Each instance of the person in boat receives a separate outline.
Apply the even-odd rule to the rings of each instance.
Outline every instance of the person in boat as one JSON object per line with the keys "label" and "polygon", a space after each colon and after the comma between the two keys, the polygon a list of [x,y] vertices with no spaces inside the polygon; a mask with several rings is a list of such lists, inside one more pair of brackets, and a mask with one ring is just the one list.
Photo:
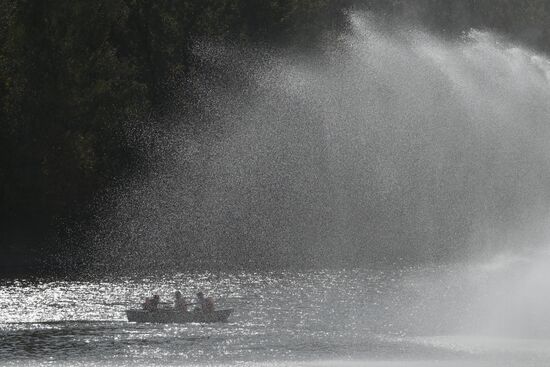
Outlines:
{"label": "person in boat", "polygon": [[145,303],[143,304],[143,308],[148,311],[154,311],[158,309],[158,306],[160,302],[160,298],[159,295],[155,294],[152,298],[147,298],[145,299]]}
{"label": "person in boat", "polygon": [[182,293],[180,291],[176,291],[175,294],[174,309],[178,311],[187,312],[187,304],[186,300],[182,297]]}
{"label": "person in boat", "polygon": [[151,304],[152,298],[150,297],[146,297],[143,304],[142,303],[142,308],[145,310],[149,310],[151,308]]}
{"label": "person in boat", "polygon": [[212,298],[211,297],[205,298],[203,293],[198,291],[197,296],[197,307],[195,307],[195,311],[210,312],[214,311],[214,303]]}
{"label": "person in boat", "polygon": [[213,312],[214,310],[214,302],[212,297],[209,297],[204,300],[206,300],[203,308],[203,312]]}

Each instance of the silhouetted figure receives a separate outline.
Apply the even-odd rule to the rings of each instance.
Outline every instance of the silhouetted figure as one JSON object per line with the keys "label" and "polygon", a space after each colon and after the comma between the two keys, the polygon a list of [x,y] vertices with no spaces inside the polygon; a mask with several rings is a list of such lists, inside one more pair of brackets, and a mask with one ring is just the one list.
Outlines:
{"label": "silhouetted figure", "polygon": [[195,311],[210,312],[214,311],[214,303],[212,298],[211,297],[205,298],[203,293],[198,291],[197,296],[197,307],[195,307]]}
{"label": "silhouetted figure", "polygon": [[182,295],[180,291],[176,291],[175,294],[174,309],[178,311],[185,312],[187,312],[187,304],[186,300],[182,297]]}
{"label": "silhouetted figure", "polygon": [[160,302],[160,298],[159,295],[155,294],[152,298],[146,298],[144,303],[143,306],[144,309],[150,311],[154,311],[158,309],[158,306]]}

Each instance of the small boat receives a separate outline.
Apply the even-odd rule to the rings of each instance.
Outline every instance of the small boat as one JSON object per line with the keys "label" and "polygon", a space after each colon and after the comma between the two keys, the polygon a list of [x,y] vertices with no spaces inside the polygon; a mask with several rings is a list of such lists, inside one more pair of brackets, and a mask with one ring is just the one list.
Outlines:
{"label": "small boat", "polygon": [[142,323],[203,323],[226,322],[228,318],[233,311],[233,309],[216,310],[211,312],[194,311],[184,312],[172,309],[160,309],[152,311],[137,309],[132,309],[130,310],[126,310],[128,321]]}

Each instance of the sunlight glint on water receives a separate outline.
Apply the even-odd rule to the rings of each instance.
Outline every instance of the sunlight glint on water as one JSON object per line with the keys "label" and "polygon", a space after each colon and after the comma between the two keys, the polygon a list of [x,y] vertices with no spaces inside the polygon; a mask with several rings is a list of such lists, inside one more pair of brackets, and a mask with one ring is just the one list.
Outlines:
{"label": "sunlight glint on water", "polygon": [[[478,283],[468,281],[463,268],[436,268],[394,270],[255,273],[203,273],[121,280],[5,282],[0,285],[0,307],[2,311],[0,359],[11,363],[27,362],[31,364],[51,362],[55,364],[117,365],[228,364],[272,365],[290,363],[297,365],[343,365],[369,361],[375,366],[383,366],[386,360],[415,361],[420,366],[430,366],[429,360],[441,360],[451,366],[458,360],[487,365],[501,361],[520,361],[527,357],[541,366],[548,360],[548,334],[536,340],[489,336],[469,336],[461,333],[465,315],[457,315],[477,301],[483,301],[471,295],[485,293]],[[124,310],[137,305],[142,298],[155,292],[169,298],[175,289],[181,289],[188,298],[199,288],[218,299],[218,308],[231,307],[236,310],[227,323],[210,325],[138,324],[125,322]]]}

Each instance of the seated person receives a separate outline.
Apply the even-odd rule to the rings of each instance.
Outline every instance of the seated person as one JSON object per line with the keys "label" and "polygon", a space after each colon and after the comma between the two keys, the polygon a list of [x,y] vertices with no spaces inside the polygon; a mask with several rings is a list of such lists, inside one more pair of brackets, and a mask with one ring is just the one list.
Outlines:
{"label": "seated person", "polygon": [[175,294],[174,309],[179,311],[186,312],[187,312],[187,304],[186,300],[182,297],[182,295],[180,291],[176,291]]}
{"label": "seated person", "polygon": [[198,305],[195,309],[195,311],[210,312],[214,311],[214,303],[212,298],[211,297],[207,298],[205,298],[203,293],[198,291],[197,296],[197,300],[196,304]]}
{"label": "seated person", "polygon": [[145,303],[143,304],[143,308],[148,311],[154,311],[158,309],[158,306],[160,302],[160,298],[159,295],[155,294],[152,298],[147,298],[145,299]]}
{"label": "seated person", "polygon": [[212,297],[207,297],[203,306],[203,312],[213,312],[214,310],[214,302]]}
{"label": "seated person", "polygon": [[150,297],[146,297],[144,303],[143,302],[142,307],[144,310],[148,310],[150,307],[151,302],[151,298]]}

